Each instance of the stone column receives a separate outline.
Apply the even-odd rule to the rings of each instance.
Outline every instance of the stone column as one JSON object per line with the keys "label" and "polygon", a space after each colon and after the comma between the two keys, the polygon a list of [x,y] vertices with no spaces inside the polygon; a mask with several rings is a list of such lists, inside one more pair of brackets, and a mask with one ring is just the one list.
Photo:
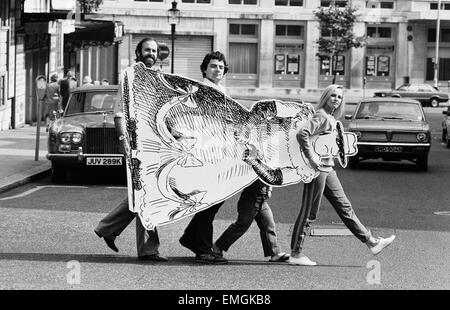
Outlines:
{"label": "stone column", "polygon": [[267,20],[261,20],[261,30],[260,35],[259,54],[259,88],[272,88],[273,69],[274,41],[274,23],[272,19]]}
{"label": "stone column", "polygon": [[408,48],[409,43],[407,40],[408,33],[407,29],[407,23],[401,22],[403,23],[398,23],[397,38],[395,48],[395,83],[394,87],[398,87],[404,83],[404,77],[409,75],[411,73],[411,69],[412,63],[408,63],[412,56],[413,50],[412,48]]}
{"label": "stone column", "polygon": [[[361,48],[352,48],[350,51],[351,56],[350,63],[350,89],[363,89],[364,66],[365,66],[364,60],[365,48],[363,47]],[[358,22],[354,24],[353,30],[355,37],[362,37],[365,33],[365,22]]]}
{"label": "stone column", "polygon": [[319,63],[318,59],[316,55],[317,51],[317,46],[314,42],[319,38],[320,34],[318,21],[308,21],[306,26],[305,49],[305,89],[314,89],[318,88],[319,68]]}
{"label": "stone column", "polygon": [[[228,23],[226,18],[218,18],[213,20],[213,31],[214,35],[213,42],[213,50],[222,52],[226,56],[228,64],[229,65],[230,63],[228,53]],[[227,81],[226,77],[228,76],[226,74],[225,77],[221,82],[222,86],[226,87]]]}

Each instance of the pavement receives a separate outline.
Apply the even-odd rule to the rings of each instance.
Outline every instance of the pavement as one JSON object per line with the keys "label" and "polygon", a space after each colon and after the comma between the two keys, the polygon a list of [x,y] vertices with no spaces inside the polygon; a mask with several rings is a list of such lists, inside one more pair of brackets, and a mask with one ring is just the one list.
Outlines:
{"label": "pavement", "polygon": [[[1,193],[49,174],[51,167],[50,161],[46,160],[47,148],[47,134],[45,126],[41,126],[40,131],[39,145],[37,145],[37,126],[27,126],[11,130],[0,131],[0,193]],[[36,149],[39,149],[38,155],[36,159]]]}

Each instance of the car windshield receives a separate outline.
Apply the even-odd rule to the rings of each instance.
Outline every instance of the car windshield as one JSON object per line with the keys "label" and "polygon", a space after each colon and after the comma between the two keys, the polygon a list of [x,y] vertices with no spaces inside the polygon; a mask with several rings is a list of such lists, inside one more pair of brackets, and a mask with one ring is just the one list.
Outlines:
{"label": "car windshield", "polygon": [[97,92],[81,92],[73,93],[71,96],[66,109],[65,115],[77,114],[82,113],[90,113],[111,112],[113,111],[118,99],[117,92],[111,91],[101,91]]}
{"label": "car windshield", "polygon": [[359,106],[354,118],[359,119],[375,119],[382,120],[395,119],[411,121],[423,121],[424,117],[419,104],[400,102],[394,102],[385,101],[381,102],[362,102]]}

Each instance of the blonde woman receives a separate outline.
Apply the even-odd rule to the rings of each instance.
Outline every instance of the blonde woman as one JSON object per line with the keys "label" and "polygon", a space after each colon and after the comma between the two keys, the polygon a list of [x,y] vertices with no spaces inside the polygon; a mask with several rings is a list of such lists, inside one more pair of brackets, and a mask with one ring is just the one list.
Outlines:
{"label": "blonde woman", "polygon": [[374,255],[378,254],[381,250],[391,244],[395,238],[395,234],[387,238],[377,238],[373,237],[366,227],[360,222],[355,213],[350,202],[346,196],[340,182],[334,169],[334,158],[321,158],[312,150],[310,137],[334,130],[336,126],[336,120],[342,117],[345,111],[344,88],[339,85],[330,85],[324,91],[321,96],[313,118],[297,134],[297,139],[301,148],[312,167],[320,171],[319,175],[309,183],[305,183],[303,193],[301,208],[294,226],[291,242],[291,256],[288,262],[293,265],[300,265],[313,266],[318,264],[302,254],[302,247],[311,223],[316,219],[321,202],[322,197],[325,196],[334,208],[343,222],[352,233],[362,242],[366,244]]}

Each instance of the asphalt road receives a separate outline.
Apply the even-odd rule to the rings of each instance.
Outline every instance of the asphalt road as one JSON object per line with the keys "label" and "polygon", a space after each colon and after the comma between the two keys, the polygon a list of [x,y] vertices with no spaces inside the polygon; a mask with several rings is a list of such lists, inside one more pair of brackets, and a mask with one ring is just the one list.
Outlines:
{"label": "asphalt road", "polygon": [[[450,150],[440,143],[440,109],[426,109],[433,129],[433,145],[430,155],[428,172],[416,172],[413,162],[388,163],[380,161],[368,161],[355,170],[337,169],[341,181],[360,219],[377,235],[397,234],[394,244],[376,257],[371,256],[365,245],[352,236],[309,236],[305,243],[305,253],[320,264],[315,267],[303,267],[269,263],[263,256],[256,224],[225,254],[231,263],[223,266],[203,266],[195,264],[192,254],[177,243],[188,220],[158,228],[161,241],[161,253],[170,257],[170,263],[140,263],[136,259],[134,223],[116,240],[121,252],[115,254],[92,232],[98,221],[126,196],[124,180],[110,175],[77,175],[70,183],[54,186],[48,178],[0,194],[1,233],[0,238],[0,289],[233,289],[289,290],[294,289],[450,289],[450,268],[447,261],[450,256],[450,214],[450,207],[447,190],[450,166]],[[302,184],[275,189],[270,202],[277,224],[279,242],[283,250],[289,252],[290,232],[298,210],[302,192]],[[237,197],[233,197],[219,211],[214,226],[216,238],[235,218]],[[343,229],[343,225],[328,202],[324,201],[315,227]],[[80,283],[69,277],[76,266],[80,267]],[[379,277],[370,277],[376,270]]]}

